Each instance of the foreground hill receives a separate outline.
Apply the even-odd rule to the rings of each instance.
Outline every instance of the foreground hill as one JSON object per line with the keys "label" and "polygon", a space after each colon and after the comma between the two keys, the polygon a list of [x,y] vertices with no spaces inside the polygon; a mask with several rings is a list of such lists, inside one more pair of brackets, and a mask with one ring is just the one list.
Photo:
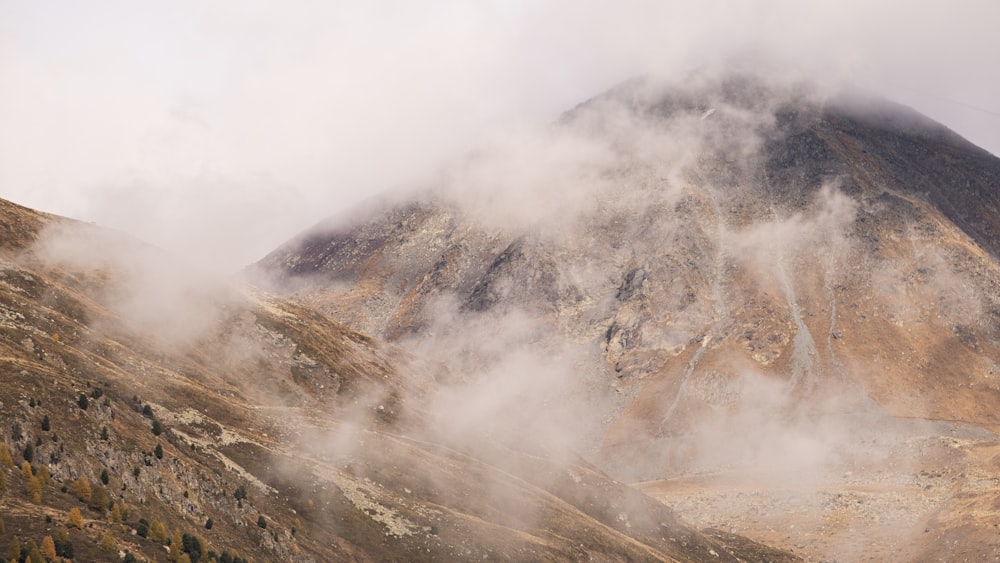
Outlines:
{"label": "foreground hill", "polygon": [[666,506],[614,480],[570,452],[555,454],[533,439],[512,442],[470,433],[442,433],[427,423],[435,419],[425,400],[433,381],[404,354],[295,303],[199,277],[160,252],[112,232],[0,201],[0,534],[0,556],[16,560],[34,553],[76,560],[305,561],[531,560],[732,561],[795,560],[793,556],[721,531],[698,532],[682,524]]}
{"label": "foreground hill", "polygon": [[[333,313],[351,326],[441,360],[470,387],[495,380],[520,403],[565,415],[564,434],[605,470],[685,509],[690,517],[806,552],[815,558],[942,559],[993,557],[1000,547],[994,528],[1000,525],[996,430],[1000,421],[1000,160],[912,110],[856,92],[755,72],[704,72],[673,85],[637,79],[573,109],[554,128],[476,153],[449,169],[432,187],[317,226],[268,255],[249,272],[297,301]],[[512,350],[530,361],[510,362]]]}

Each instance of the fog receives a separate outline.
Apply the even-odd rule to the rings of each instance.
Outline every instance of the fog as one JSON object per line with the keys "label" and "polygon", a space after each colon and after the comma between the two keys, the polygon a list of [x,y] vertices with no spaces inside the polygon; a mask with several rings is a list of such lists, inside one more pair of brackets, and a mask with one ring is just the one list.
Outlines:
{"label": "fog", "polygon": [[990,73],[998,47],[992,24],[1000,14],[995,2],[971,0],[948,6],[930,2],[796,2],[780,0],[737,2],[656,2],[637,0],[607,6],[592,2],[468,3],[440,0],[417,7],[405,2],[315,3],[181,2],[141,6],[114,1],[97,8],[67,1],[43,7],[29,2],[5,2],[0,36],[0,196],[33,207],[118,228],[220,271],[233,271],[257,259],[302,228],[390,188],[421,185],[451,159],[487,140],[554,121],[562,112],[621,81],[642,74],[669,76],[748,52],[776,58],[786,64],[869,87],[929,113],[994,152],[999,152],[996,73]]}
{"label": "fog", "polygon": [[[951,252],[921,242],[922,224],[872,243],[860,234],[859,216],[880,217],[880,205],[848,196],[838,177],[816,183],[760,187],[761,151],[774,131],[776,106],[788,99],[740,99],[715,87],[731,61],[768,61],[764,86],[780,89],[805,76],[821,79],[806,95],[821,100],[854,83],[912,104],[998,152],[992,65],[994,4],[969,2],[943,12],[930,4],[749,2],[656,3],[635,1],[609,9],[561,1],[529,5],[438,3],[418,8],[402,3],[276,8],[255,4],[177,4],[144,12],[122,2],[109,16],[70,5],[59,15],[44,15],[25,4],[1,25],[0,79],[14,87],[0,90],[0,195],[28,205],[122,229],[197,266],[181,266],[159,251],[82,224],[47,231],[35,250],[50,267],[118,271],[117,284],[94,284],[95,297],[127,326],[179,351],[219,329],[228,311],[217,280],[262,256],[309,225],[334,214],[352,224],[351,209],[390,190],[389,200],[442,202],[471,237],[457,241],[426,227],[419,242],[387,239],[365,266],[381,278],[359,288],[341,280],[324,288],[344,311],[343,321],[382,337],[402,333],[393,343],[406,404],[420,428],[394,428],[505,468],[507,448],[544,452],[547,462],[571,465],[580,455],[625,482],[746,471],[769,483],[798,479],[826,483],[849,467],[876,465],[895,447],[940,429],[897,421],[920,408],[877,403],[894,367],[874,366],[870,343],[904,320],[927,320],[927,335],[988,329],[984,289]],[[335,414],[335,431],[297,420],[308,446],[341,457],[369,455],[358,442],[379,425],[376,393]],[[444,249],[459,249],[457,281],[430,297],[414,289],[434,272]],[[247,367],[259,358],[252,339],[234,339],[220,357]],[[415,335],[390,324],[412,303],[423,324]],[[898,280],[921,267],[924,285],[906,294]],[[308,302],[315,277],[281,289]],[[500,504],[505,490],[498,479],[480,484]],[[909,472],[921,460],[896,452],[895,466]],[[505,261],[477,246],[483,240],[508,251]],[[617,84],[617,96],[576,105]],[[667,88],[679,88],[683,95],[658,105]],[[873,427],[890,429],[869,441]]]}

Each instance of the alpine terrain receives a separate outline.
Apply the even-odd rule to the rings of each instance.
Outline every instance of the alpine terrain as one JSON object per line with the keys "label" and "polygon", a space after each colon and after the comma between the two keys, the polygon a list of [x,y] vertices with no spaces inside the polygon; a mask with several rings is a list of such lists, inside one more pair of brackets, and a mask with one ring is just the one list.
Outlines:
{"label": "alpine terrain", "polygon": [[283,562],[500,560],[505,561],[795,561],[798,557],[719,528],[689,527],[667,505],[603,472],[593,458],[526,418],[492,419],[491,399],[501,394],[466,392],[457,366],[363,334],[310,307],[239,284],[227,284],[199,274],[163,252],[118,233],[0,201],[0,561],[279,561]]}
{"label": "alpine terrain", "polygon": [[[336,469],[334,484],[351,500],[374,501],[394,483],[392,509],[410,521],[412,535],[386,536],[386,546],[483,545],[494,534],[535,550],[528,556],[483,552],[501,558],[692,558],[754,557],[734,550],[733,536],[691,535],[685,540],[656,528],[661,521],[676,527],[638,491],[676,510],[696,527],[741,535],[812,560],[985,561],[1000,556],[1000,160],[914,110],[850,89],[775,72],[701,70],[679,81],[631,80],[569,111],[547,130],[515,133],[452,164],[424,187],[371,203],[352,215],[320,223],[261,260],[246,272],[259,286],[285,297],[230,306],[227,329],[270,342],[284,352],[263,353],[265,364],[283,373],[246,369],[255,385],[267,384],[309,400],[294,416],[308,422],[369,395],[311,388],[319,374],[306,367],[338,360],[357,369],[309,367],[350,390],[349,381],[372,380],[395,401],[384,400],[386,429],[359,435],[380,447],[381,464],[372,452]],[[181,381],[213,388],[238,377],[230,371],[218,374],[204,366],[213,352],[156,359],[173,367],[141,399],[167,404],[154,412],[174,423],[198,448],[185,454],[219,465],[222,453],[251,472],[251,456],[227,452],[265,449],[292,456],[277,430],[261,430],[225,448],[168,401]],[[248,412],[249,392],[211,401],[231,409],[218,428],[239,426],[229,419]],[[434,469],[435,477],[405,484],[412,469],[396,461],[396,454]],[[92,365],[124,371],[115,355],[91,344]],[[380,507],[365,521],[363,513],[351,512],[368,530],[389,519]],[[409,433],[409,416],[420,418],[432,447]],[[54,277],[77,294],[90,278]],[[323,330],[339,336],[320,340],[318,310],[351,328],[322,320]],[[529,495],[533,518],[512,515]],[[635,499],[631,509],[598,498]],[[296,488],[320,481],[297,475]],[[450,525],[430,523],[437,517],[455,518]],[[378,348],[363,333],[390,343]]]}

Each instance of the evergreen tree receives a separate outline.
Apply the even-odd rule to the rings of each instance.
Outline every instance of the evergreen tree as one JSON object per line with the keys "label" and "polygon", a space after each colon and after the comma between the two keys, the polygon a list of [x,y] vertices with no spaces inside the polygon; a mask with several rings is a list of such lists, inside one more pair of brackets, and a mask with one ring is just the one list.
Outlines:
{"label": "evergreen tree", "polygon": [[77,403],[80,409],[87,410],[89,405],[89,401],[86,394],[80,394]]}
{"label": "evergreen tree", "polygon": [[258,519],[257,524],[260,528],[265,529],[267,526],[267,522],[263,515],[259,515]]}
{"label": "evergreen tree", "polygon": [[41,423],[41,429],[44,431],[49,431],[51,427],[50,422],[49,416],[45,415]]}
{"label": "evergreen tree", "polygon": [[103,441],[107,441],[109,439],[109,435],[108,430],[106,426],[103,426],[101,432],[100,436]]}
{"label": "evergreen tree", "polygon": [[162,459],[164,454],[163,449],[161,444],[157,443],[157,444],[154,450],[154,454],[157,459]]}
{"label": "evergreen tree", "polygon": [[109,482],[109,475],[107,471],[107,469],[102,469],[100,477],[100,479],[103,485],[107,485]]}
{"label": "evergreen tree", "polygon": [[32,444],[28,442],[23,453],[23,457],[25,461],[29,462],[29,463],[33,461],[34,453],[34,448]]}
{"label": "evergreen tree", "polygon": [[161,435],[162,431],[162,426],[159,420],[154,420],[151,428],[154,435],[157,436]]}
{"label": "evergreen tree", "polygon": [[68,534],[65,529],[59,531],[59,537],[56,538],[54,542],[57,556],[69,559],[73,559],[75,554],[72,542],[69,539]]}

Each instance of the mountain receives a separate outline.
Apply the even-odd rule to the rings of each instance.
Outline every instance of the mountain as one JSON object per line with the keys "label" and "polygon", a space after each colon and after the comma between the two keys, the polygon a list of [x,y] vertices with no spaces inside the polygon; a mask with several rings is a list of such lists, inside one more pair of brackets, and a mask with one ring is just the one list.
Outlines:
{"label": "mountain", "polygon": [[698,531],[681,522],[667,506],[614,479],[571,452],[554,453],[543,440],[511,441],[439,426],[430,398],[436,367],[289,300],[202,276],[160,250],[96,226],[41,213],[0,200],[0,485],[0,558],[15,560],[44,556],[82,561],[419,561],[423,560],[792,561],[798,557],[721,530]]}
{"label": "mountain", "polygon": [[996,473],[1000,403],[1000,160],[912,110],[865,93],[779,72],[701,70],[679,81],[632,80],[576,107],[544,132],[521,132],[459,160],[423,190],[401,194],[310,229],[270,254],[247,272],[257,283],[434,362],[439,384],[495,400],[476,408],[517,428],[558,437],[603,470],[681,509],[681,516],[823,559],[951,560],[997,556],[1000,494]]}

